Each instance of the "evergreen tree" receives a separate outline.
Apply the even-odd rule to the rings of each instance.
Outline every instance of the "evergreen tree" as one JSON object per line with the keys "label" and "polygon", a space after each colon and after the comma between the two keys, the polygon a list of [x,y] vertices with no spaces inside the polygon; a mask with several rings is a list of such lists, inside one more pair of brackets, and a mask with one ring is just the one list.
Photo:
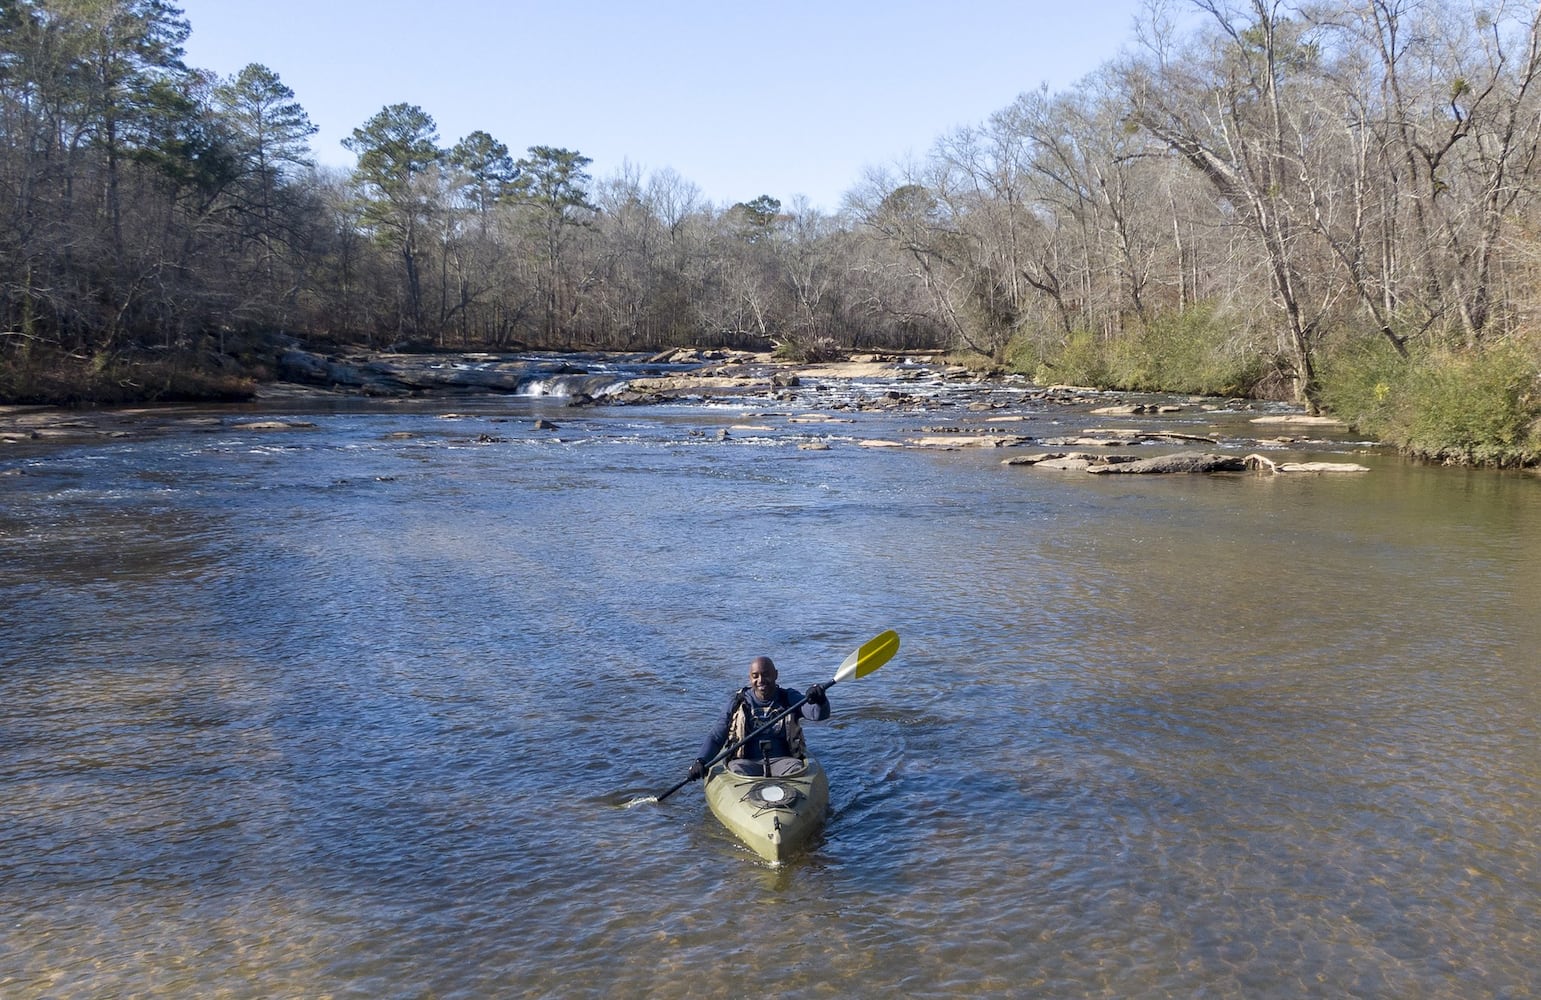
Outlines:
{"label": "evergreen tree", "polygon": [[353,177],[361,192],[363,222],[381,241],[400,254],[406,282],[406,322],[411,333],[423,332],[423,305],[420,266],[420,244],[429,213],[436,207],[437,195],[429,182],[442,160],[435,120],[416,105],[400,103],[385,107],[341,144],[359,157]]}
{"label": "evergreen tree", "polygon": [[555,342],[567,339],[562,320],[565,292],[562,281],[564,251],[571,229],[588,225],[597,209],[590,200],[588,189],[590,178],[586,171],[592,160],[574,151],[547,146],[531,146],[527,156],[516,163],[519,173],[515,182],[516,198],[532,213],[536,228],[540,235],[546,263],[544,298],[545,306],[545,334]]}

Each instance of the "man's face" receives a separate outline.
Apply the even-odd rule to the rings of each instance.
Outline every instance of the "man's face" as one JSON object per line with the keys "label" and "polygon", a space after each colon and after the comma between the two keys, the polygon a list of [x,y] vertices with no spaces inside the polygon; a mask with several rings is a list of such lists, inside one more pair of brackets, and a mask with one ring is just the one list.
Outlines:
{"label": "man's face", "polygon": [[769,699],[774,692],[776,686],[777,672],[775,666],[766,666],[756,663],[751,665],[749,675],[750,685],[756,697],[763,701]]}

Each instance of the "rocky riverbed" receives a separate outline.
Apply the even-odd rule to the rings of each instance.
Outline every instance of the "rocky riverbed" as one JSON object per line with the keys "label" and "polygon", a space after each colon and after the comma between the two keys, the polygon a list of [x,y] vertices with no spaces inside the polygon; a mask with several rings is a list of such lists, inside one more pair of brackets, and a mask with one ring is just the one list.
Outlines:
{"label": "rocky riverbed", "polygon": [[[381,400],[443,400],[448,411],[454,399],[492,394],[544,395],[552,405],[581,408],[757,400],[780,411],[780,420],[803,427],[838,422],[851,425],[852,439],[868,447],[1033,449],[1005,460],[1008,464],[1097,474],[1171,472],[1364,472],[1355,462],[1275,462],[1259,452],[1295,444],[1312,433],[1343,431],[1342,424],[1273,405],[1240,400],[1136,397],[1069,386],[1036,386],[1018,378],[987,378],[932,354],[859,354],[837,362],[798,365],[763,354],[684,350],[649,356],[436,354],[325,355],[295,350],[280,358],[280,380],[261,386],[254,404],[240,407],[166,406],[82,410],[16,406],[0,407],[0,458],[60,445],[202,428],[285,432],[310,426],[301,417],[275,416],[332,397],[364,397]],[[911,414],[916,422],[902,437],[861,438],[861,414],[875,412]],[[1241,413],[1256,436],[1220,436],[1195,430],[1192,414]],[[1067,433],[1042,433],[1045,413],[1064,413]],[[1149,446],[1166,446],[1162,455],[1141,456],[1116,449],[1148,450]],[[1104,427],[1097,422],[1115,418],[1135,426]],[[815,438],[800,447],[826,447]]]}

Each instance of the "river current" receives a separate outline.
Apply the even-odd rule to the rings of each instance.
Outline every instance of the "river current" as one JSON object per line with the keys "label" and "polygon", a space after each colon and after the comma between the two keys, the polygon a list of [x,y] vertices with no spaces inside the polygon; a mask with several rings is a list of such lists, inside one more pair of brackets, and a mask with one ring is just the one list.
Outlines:
{"label": "river current", "polygon": [[[0,455],[0,995],[7,997],[729,997],[760,991],[788,997],[1526,997],[1541,994],[1541,482],[1532,476],[1417,466],[1345,438],[1273,446],[1271,457],[1361,462],[1368,474],[1101,476],[1002,465],[1015,449],[868,447],[967,419],[962,409],[805,422],[812,393],[798,401],[571,408],[550,397],[471,397],[447,403],[273,403],[151,436]],[[661,802],[756,654],[773,655],[787,685],[827,681],[846,654],[889,627],[903,644],[882,670],[831,689],[834,717],[807,734],[831,778],[832,813],[811,852],[779,867],[760,862],[708,815],[696,784]],[[1034,436],[1108,420],[1024,402],[1002,409]],[[1195,434],[1247,434],[1248,412],[1186,410],[1165,420]],[[255,416],[314,425],[275,433],[241,426]]]}

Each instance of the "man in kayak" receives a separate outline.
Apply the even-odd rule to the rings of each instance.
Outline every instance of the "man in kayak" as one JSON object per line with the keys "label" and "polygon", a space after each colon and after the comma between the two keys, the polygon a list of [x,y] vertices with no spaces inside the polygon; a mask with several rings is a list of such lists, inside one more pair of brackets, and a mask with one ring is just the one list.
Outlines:
{"label": "man in kayak", "polygon": [[[723,716],[706,738],[690,771],[690,778],[696,779],[704,776],[709,762],[726,746],[736,744],[771,718],[803,699],[801,691],[777,686],[777,670],[771,658],[761,655],[750,662],[748,685],[736,692]],[[822,685],[816,684],[808,689],[804,703],[738,748],[731,756],[728,767],[739,773],[781,775],[799,770],[806,750],[799,720],[818,722],[828,718],[831,710]]]}

